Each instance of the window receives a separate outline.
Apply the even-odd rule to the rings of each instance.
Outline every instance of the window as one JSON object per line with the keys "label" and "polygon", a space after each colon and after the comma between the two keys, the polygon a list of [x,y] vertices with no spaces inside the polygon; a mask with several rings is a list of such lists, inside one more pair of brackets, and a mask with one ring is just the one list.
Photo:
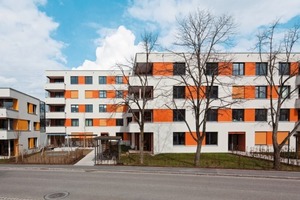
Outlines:
{"label": "window", "polygon": [[255,98],[259,98],[263,99],[267,98],[267,87],[265,86],[256,86],[255,89]]}
{"label": "window", "polygon": [[280,109],[280,112],[279,121],[289,121],[289,113],[290,115],[289,109]]}
{"label": "window", "polygon": [[232,117],[233,121],[244,121],[244,110],[242,109],[233,109],[232,112]]}
{"label": "window", "polygon": [[71,84],[78,84],[78,76],[71,76]]}
{"label": "window", "polygon": [[206,69],[205,74],[208,75],[218,75],[218,63],[206,63]]}
{"label": "window", "polygon": [[262,63],[256,63],[256,75],[261,76],[266,76],[267,74],[267,63],[266,63],[260,62]]}
{"label": "window", "polygon": [[233,73],[232,71],[233,75],[238,75],[236,76],[240,75],[244,75],[244,63],[233,63]]}
{"label": "window", "polygon": [[85,84],[93,84],[93,77],[91,76],[85,76]]}
{"label": "window", "polygon": [[80,107],[76,104],[72,104],[71,107],[71,112],[73,113],[78,112],[78,108]]}
{"label": "window", "polygon": [[144,113],[144,121],[147,122],[152,122],[152,110],[145,110]]}
{"label": "window", "polygon": [[120,119],[116,119],[116,126],[123,126],[123,119],[122,118]]}
{"label": "window", "polygon": [[206,98],[213,98],[211,99],[218,98],[218,86],[209,86],[211,87],[207,87],[206,92],[207,92],[206,96],[208,97]]}
{"label": "window", "polygon": [[[290,98],[290,86],[282,86],[281,95],[281,98]],[[280,91],[281,87],[279,87],[279,93]]]}
{"label": "window", "polygon": [[255,121],[267,121],[267,109],[256,109],[255,112]]}
{"label": "window", "polygon": [[117,90],[116,93],[116,98],[123,98],[123,91],[121,90]]}
{"label": "window", "polygon": [[207,121],[218,121],[218,110],[216,109],[209,109],[207,112]]}
{"label": "window", "polygon": [[85,105],[85,112],[93,112],[93,105],[92,104],[89,104]]}
{"label": "window", "polygon": [[106,98],[107,96],[107,92],[103,90],[100,90],[99,93],[99,98]]}
{"label": "window", "polygon": [[279,63],[279,75],[290,75],[290,63]]}
{"label": "window", "polygon": [[152,75],[153,67],[153,63],[136,63],[134,70],[134,74],[137,75]]}
{"label": "window", "polygon": [[185,145],[185,132],[173,132],[173,145]]}
{"label": "window", "polygon": [[123,84],[123,77],[121,76],[116,76],[115,79],[116,84]]}
{"label": "window", "polygon": [[71,119],[71,126],[79,126],[79,119]]}
{"label": "window", "polygon": [[185,98],[185,86],[173,86],[173,97],[174,99],[178,99]]}
{"label": "window", "polygon": [[106,84],[107,82],[106,76],[99,76],[99,84]]}
{"label": "window", "polygon": [[106,112],[107,110],[107,106],[104,104],[99,104],[99,112]]}
{"label": "window", "polygon": [[93,126],[93,119],[85,119],[85,126]]}
{"label": "window", "polygon": [[243,86],[232,86],[232,99],[241,99],[245,98],[245,87]]}
{"label": "window", "polygon": [[37,138],[28,138],[28,148],[31,149],[38,147],[37,146]]}
{"label": "window", "polygon": [[70,98],[74,99],[78,99],[78,90],[71,90],[70,93]]}
{"label": "window", "polygon": [[216,132],[206,132],[205,139],[206,145],[217,145],[218,143],[218,133]]}
{"label": "window", "polygon": [[173,121],[184,121],[185,119],[185,109],[177,109],[173,110]]}
{"label": "window", "polygon": [[185,75],[186,73],[185,74],[186,67],[184,61],[183,63],[179,62],[177,63],[173,63],[173,75]]}

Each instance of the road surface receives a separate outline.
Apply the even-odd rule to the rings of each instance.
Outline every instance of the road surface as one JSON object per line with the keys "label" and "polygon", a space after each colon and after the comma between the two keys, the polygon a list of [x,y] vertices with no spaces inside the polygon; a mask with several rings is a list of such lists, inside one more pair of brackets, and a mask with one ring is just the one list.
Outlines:
{"label": "road surface", "polygon": [[147,200],[151,199],[156,200],[166,200],[170,199],[175,200],[230,200],[237,199],[266,200],[270,199],[283,200],[300,200],[300,179],[268,177],[249,177],[229,175],[227,176],[208,174],[204,174],[180,173],[181,174],[162,172],[156,173],[155,171],[149,172],[142,171],[100,170],[96,168],[70,168],[22,167],[4,167],[0,166],[0,200],[31,200],[54,199],[91,200]]}

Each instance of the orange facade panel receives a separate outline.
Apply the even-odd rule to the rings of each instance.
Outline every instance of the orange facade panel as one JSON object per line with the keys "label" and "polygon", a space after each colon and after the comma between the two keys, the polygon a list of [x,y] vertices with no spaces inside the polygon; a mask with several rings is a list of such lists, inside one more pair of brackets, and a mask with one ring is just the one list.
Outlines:
{"label": "orange facade panel", "polygon": [[255,109],[245,109],[245,116],[244,114],[245,118],[245,122],[254,122],[255,120]]}
{"label": "orange facade panel", "polygon": [[85,97],[86,99],[93,98],[93,91],[91,90],[86,90],[85,93]]}
{"label": "orange facade panel", "polygon": [[65,125],[66,127],[70,127],[71,125],[71,119],[66,119],[65,121]]}
{"label": "orange facade panel", "polygon": [[85,84],[85,76],[79,76],[78,79],[78,84]]}
{"label": "orange facade panel", "polygon": [[235,99],[244,99],[245,97],[245,87],[243,86],[232,86],[232,98]]}
{"label": "orange facade panel", "polygon": [[277,95],[278,87],[279,86],[271,86],[273,87],[269,86],[267,88],[267,97],[270,99],[271,98],[275,99],[278,98],[278,93]]}
{"label": "orange facade panel", "polygon": [[92,94],[93,98],[98,98],[99,96],[99,91],[98,90],[94,90],[93,92],[93,96]]}
{"label": "orange facade panel", "polygon": [[162,63],[158,62],[157,63],[153,63],[153,75],[162,76],[172,76],[173,74],[173,63],[161,62]]}
{"label": "orange facade panel", "polygon": [[128,84],[129,77],[127,76],[123,76],[123,82],[124,84]]}
{"label": "orange facade panel", "polygon": [[[197,141],[194,139],[198,139],[197,138],[196,132],[191,132],[193,133],[187,132],[185,134],[185,145],[189,146],[193,146],[197,145]],[[202,142],[202,145],[205,145],[205,137]]]}
{"label": "orange facade panel", "polygon": [[219,75],[230,76],[232,75],[232,70],[233,66],[232,68],[233,64],[230,62],[219,62],[218,65],[218,69]]}
{"label": "orange facade panel", "polygon": [[116,126],[116,119],[110,118],[112,119],[107,119],[107,126]]}
{"label": "orange facade panel", "polygon": [[156,122],[172,122],[173,120],[173,110],[169,109],[157,109],[153,110],[153,121]]}
{"label": "orange facade panel", "polygon": [[107,98],[115,98],[116,95],[115,94],[116,91],[114,90],[107,90]]}
{"label": "orange facade panel", "polygon": [[267,132],[255,132],[255,145],[266,145],[267,143]]}
{"label": "orange facade panel", "polygon": [[296,109],[290,109],[290,121],[296,122],[297,120],[298,122],[298,110]]}
{"label": "orange facade panel", "polygon": [[198,99],[197,96],[197,92],[199,93],[199,98],[205,98],[206,87],[205,86],[201,86],[199,89],[199,91],[197,91],[197,88],[196,86],[186,86],[185,89],[185,95],[187,99]]}
{"label": "orange facade panel", "polygon": [[[281,144],[286,137],[288,136],[288,132],[279,131],[278,133],[277,131],[277,140],[278,144]],[[288,144],[288,142],[285,143]]]}
{"label": "orange facade panel", "polygon": [[245,86],[245,99],[255,99],[255,86]]}
{"label": "orange facade panel", "polygon": [[224,121],[222,122],[227,122],[232,121],[232,110],[230,109],[218,109],[218,121],[220,122]]}
{"label": "orange facade panel", "polygon": [[64,94],[64,96],[66,99],[71,98],[71,91],[70,90],[66,90]]}
{"label": "orange facade panel", "polygon": [[128,141],[130,140],[130,134],[128,133],[123,133],[123,140]]}
{"label": "orange facade panel", "polygon": [[115,84],[115,76],[107,76],[107,84]]}
{"label": "orange facade panel", "polygon": [[292,62],[290,65],[290,73],[292,76],[297,75],[298,75],[299,71],[299,63],[297,62]]}
{"label": "orange facade panel", "polygon": [[257,73],[255,73],[256,67],[256,63],[254,62],[246,62],[245,65],[245,75],[248,76],[253,76]]}
{"label": "orange facade panel", "polygon": [[99,119],[95,119],[94,117],[93,122],[93,126],[100,126],[100,122]]}
{"label": "orange facade panel", "polygon": [[110,113],[116,112],[117,105],[113,104],[108,104],[107,106],[106,104],[107,110],[107,112],[112,112]]}
{"label": "orange facade panel", "polygon": [[78,108],[78,112],[85,112],[85,105],[79,105]]}
{"label": "orange facade panel", "polygon": [[272,145],[273,144],[272,140],[273,142],[272,137],[272,132],[266,132],[266,141],[267,145]]}

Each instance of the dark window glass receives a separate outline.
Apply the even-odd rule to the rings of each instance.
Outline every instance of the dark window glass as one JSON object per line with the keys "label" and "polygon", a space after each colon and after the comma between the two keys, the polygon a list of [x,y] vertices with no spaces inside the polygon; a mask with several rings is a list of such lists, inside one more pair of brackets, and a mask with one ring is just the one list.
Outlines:
{"label": "dark window glass", "polygon": [[173,98],[176,99],[180,99],[185,98],[185,86],[173,86]]}
{"label": "dark window glass", "polygon": [[173,132],[173,145],[185,145],[185,133],[183,132]]}
{"label": "dark window glass", "polygon": [[[281,95],[281,98],[290,98],[290,86],[282,86]],[[279,91],[280,93],[280,89],[281,87],[279,87]]]}
{"label": "dark window glass", "polygon": [[77,112],[78,112],[78,105],[76,104],[72,104],[71,107],[71,112],[74,112],[72,113]]}
{"label": "dark window glass", "polygon": [[78,84],[78,76],[71,76],[71,84]]}
{"label": "dark window glass", "polygon": [[93,84],[93,77],[91,76],[85,76],[85,84]]}
{"label": "dark window glass", "polygon": [[279,75],[290,75],[290,63],[279,63]]}
{"label": "dark window glass", "polygon": [[147,122],[152,122],[152,110],[148,110],[144,111],[144,121]]}
{"label": "dark window glass", "polygon": [[233,109],[232,111],[232,115],[233,121],[244,121],[244,110],[242,109]]}
{"label": "dark window glass", "polygon": [[107,80],[105,76],[99,76],[99,84],[106,84],[107,82]]}
{"label": "dark window glass", "polygon": [[71,119],[71,126],[79,126],[79,120],[77,119]]}
{"label": "dark window glass", "polygon": [[123,119],[116,119],[116,126],[123,126]]}
{"label": "dark window glass", "polygon": [[280,112],[279,121],[289,121],[289,116],[290,112],[289,109],[280,109]]}
{"label": "dark window glass", "polygon": [[93,119],[86,119],[85,122],[85,126],[93,126]]}
{"label": "dark window glass", "polygon": [[99,107],[99,112],[106,112],[106,105],[104,104],[100,104]]}
{"label": "dark window glass", "polygon": [[207,87],[206,93],[207,91],[207,97],[209,97],[213,99],[216,98],[218,98],[218,86],[210,86],[212,87]]}
{"label": "dark window glass", "polygon": [[255,121],[267,121],[267,109],[256,109],[255,112]]}
{"label": "dark window glass", "polygon": [[184,121],[185,119],[185,109],[177,109],[173,110],[173,121]]}
{"label": "dark window glass", "polygon": [[267,87],[265,86],[256,86],[255,89],[255,97],[258,98],[263,98],[263,99],[267,98]]}
{"label": "dark window glass", "polygon": [[207,121],[218,121],[218,110],[216,109],[209,109],[207,113]]}
{"label": "dark window glass", "polygon": [[218,75],[218,63],[206,63],[206,69],[205,74],[208,75]]}
{"label": "dark window glass", "polygon": [[240,75],[244,75],[244,63],[233,63],[233,70],[232,74],[234,75],[238,75],[236,76]]}
{"label": "dark window glass", "polygon": [[89,104],[85,105],[85,112],[93,112],[93,105],[92,104]]}
{"label": "dark window glass", "polygon": [[116,76],[115,79],[116,84],[123,84],[123,77],[121,76]]}
{"label": "dark window glass", "polygon": [[123,98],[123,91],[121,90],[117,90],[116,93],[116,98]]}
{"label": "dark window glass", "polygon": [[106,98],[107,96],[107,92],[103,90],[100,90],[99,93],[99,98]]}
{"label": "dark window glass", "polygon": [[137,75],[152,75],[153,65],[153,63],[136,63],[134,70],[134,74]]}
{"label": "dark window glass", "polygon": [[256,63],[256,75],[261,76],[266,76],[267,74],[267,63]]}
{"label": "dark window glass", "polygon": [[173,75],[185,75],[185,72],[186,68],[185,63],[173,63]]}
{"label": "dark window glass", "polygon": [[216,132],[206,132],[205,141],[206,141],[206,145],[217,145],[218,143],[218,133]]}

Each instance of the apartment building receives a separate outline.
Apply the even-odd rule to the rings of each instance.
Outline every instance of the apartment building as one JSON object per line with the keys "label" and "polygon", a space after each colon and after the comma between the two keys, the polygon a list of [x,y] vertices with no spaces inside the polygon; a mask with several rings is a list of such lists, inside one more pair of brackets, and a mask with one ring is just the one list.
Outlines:
{"label": "apartment building", "polygon": [[38,99],[18,91],[11,88],[0,88],[0,158],[8,158],[22,154],[31,153],[37,150],[45,144],[46,140],[44,121],[45,123],[45,104]]}
{"label": "apartment building", "polygon": [[127,90],[128,71],[120,72],[122,71],[78,71],[74,70],[58,71],[49,70],[45,72],[48,80],[45,86],[47,96],[45,101],[47,106],[47,110],[46,114],[47,122],[46,131],[48,139],[48,144],[56,146],[80,146],[82,147],[93,146],[93,137],[98,136],[110,136],[123,135],[125,128],[123,121],[124,115],[127,109],[124,105],[123,97],[127,96]]}
{"label": "apartment building", "polygon": [[[134,149],[139,150],[139,127],[136,121],[142,119],[137,103],[129,103],[137,99],[148,98],[144,117],[145,123],[145,140],[144,149],[155,153],[188,152],[196,152],[196,143],[193,138],[195,130],[194,114],[188,101],[189,95],[195,95],[186,91],[194,87],[192,81],[187,76],[183,84],[182,77],[186,72],[186,60],[181,56],[170,53],[153,53],[149,55],[149,64],[146,64],[146,54],[138,53],[135,59],[135,65],[133,71],[126,71],[126,77],[119,71],[47,71],[48,82],[45,88],[49,95],[45,102],[49,107],[47,114],[48,123],[47,132],[49,143],[59,144],[73,138],[72,142],[76,145],[76,137],[79,143],[86,139],[98,135],[121,136],[124,143],[129,145]],[[207,74],[213,69],[218,71],[218,77],[211,94],[217,99],[211,103],[212,108],[208,114],[207,131],[206,137],[203,142],[202,152],[227,152],[232,150],[247,151],[254,151],[260,149],[272,149],[272,142],[270,120],[270,94],[276,98],[275,92],[271,90],[264,76],[267,66],[266,61],[262,60],[258,54],[252,53],[234,53],[226,55],[219,54],[207,62]],[[300,85],[300,77],[294,75],[285,83],[287,91],[298,91],[291,94],[282,106],[278,136],[279,143],[293,128],[298,120],[299,98],[298,86]],[[279,81],[281,73],[288,73],[298,71],[298,62],[300,58],[300,54],[293,54],[289,63],[283,62],[277,62],[279,71],[274,74],[275,81]],[[285,146],[291,150],[299,148],[298,134],[294,134]],[[141,77],[147,77],[147,89],[142,93]],[[130,109],[123,106],[124,100],[130,104]],[[122,105],[121,109],[111,109],[117,105]],[[283,67],[289,70],[279,70]],[[201,98],[205,98],[204,93]]]}

